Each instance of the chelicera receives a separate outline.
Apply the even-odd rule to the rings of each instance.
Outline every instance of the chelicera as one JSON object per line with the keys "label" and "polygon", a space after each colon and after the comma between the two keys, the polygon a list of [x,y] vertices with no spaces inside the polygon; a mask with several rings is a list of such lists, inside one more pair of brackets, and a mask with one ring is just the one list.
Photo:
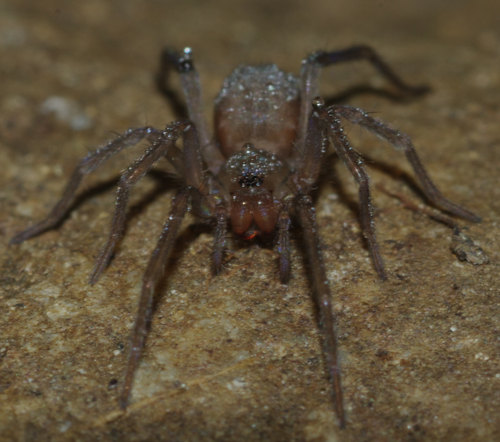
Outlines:
{"label": "chelicera", "polygon": [[[124,383],[119,397],[120,407],[126,408],[152,311],[153,295],[173,246],[183,218],[188,210],[198,217],[212,223],[215,232],[211,267],[216,275],[221,271],[226,243],[226,235],[229,228],[238,236],[248,240],[258,236],[276,239],[279,256],[279,273],[281,282],[287,283],[290,276],[290,229],[293,221],[301,227],[313,283],[313,294],[319,309],[326,363],[332,385],[336,412],[341,426],[345,426],[345,417],[330,292],[320,245],[311,193],[317,185],[325,160],[333,148],[359,185],[360,219],[378,277],[386,280],[386,273],[378,248],[373,220],[369,181],[360,156],[351,147],[341,125],[342,119],[358,125],[388,142],[406,155],[430,202],[456,215],[477,223],[481,219],[471,212],[445,199],[428,176],[408,136],[367,115],[363,110],[351,106],[327,105],[318,96],[318,78],[322,68],[337,63],[360,59],[367,59],[404,95],[418,95],[425,91],[426,87],[406,85],[372,49],[366,46],[358,46],[341,51],[313,53],[304,60],[299,77],[282,71],[275,65],[237,67],[225,80],[215,102],[215,134],[210,136],[202,106],[200,82],[188,47],[181,54],[168,50],[163,53],[162,65],[179,73],[186,101],[189,119],[171,123],[163,130],[147,127],[131,129],[84,158],[74,171],[61,199],[45,219],[13,237],[11,243],[19,243],[57,225],[64,217],[84,176],[90,173],[115,154],[146,139],[150,144],[145,154],[124,171],[119,182],[116,204],[109,237],[90,278],[90,283],[94,285],[107,265],[124,229],[130,189],[163,158],[172,164],[181,183],[173,199],[169,215],[144,274],[138,310],[132,332]],[[182,149],[176,143],[182,139]]]}

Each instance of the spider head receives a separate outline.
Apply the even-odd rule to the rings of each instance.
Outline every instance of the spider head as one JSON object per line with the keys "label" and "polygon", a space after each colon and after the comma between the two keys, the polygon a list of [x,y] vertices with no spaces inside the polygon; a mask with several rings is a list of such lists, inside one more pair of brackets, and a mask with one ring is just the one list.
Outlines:
{"label": "spider head", "polygon": [[252,144],[246,143],[240,152],[228,159],[219,177],[220,181],[228,191],[230,198],[230,216],[233,229],[237,234],[249,238],[259,235],[267,235],[274,232],[277,220],[278,209],[274,197],[274,190],[284,181],[285,171],[284,165],[277,159],[275,155],[267,151],[256,149]]}

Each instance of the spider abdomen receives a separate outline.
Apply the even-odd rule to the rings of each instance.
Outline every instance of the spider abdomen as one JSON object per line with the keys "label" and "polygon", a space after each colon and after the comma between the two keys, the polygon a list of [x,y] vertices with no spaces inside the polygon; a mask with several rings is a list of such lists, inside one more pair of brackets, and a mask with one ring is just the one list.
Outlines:
{"label": "spider abdomen", "polygon": [[258,148],[276,154],[281,158],[287,158],[291,155],[292,144],[295,139],[296,135],[300,106],[299,83],[296,77],[282,71],[275,65],[266,65],[262,66],[243,66],[236,69],[224,80],[222,88],[215,101],[215,121],[216,135],[223,153],[228,158],[240,150],[243,143],[251,143]]}

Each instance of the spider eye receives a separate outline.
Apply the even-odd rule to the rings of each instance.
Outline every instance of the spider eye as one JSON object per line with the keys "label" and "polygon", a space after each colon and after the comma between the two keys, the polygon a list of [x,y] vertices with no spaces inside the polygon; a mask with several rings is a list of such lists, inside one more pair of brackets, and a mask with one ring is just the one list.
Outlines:
{"label": "spider eye", "polygon": [[243,175],[239,177],[239,181],[238,181],[241,187],[256,187],[260,186],[263,182],[263,176],[261,175]]}

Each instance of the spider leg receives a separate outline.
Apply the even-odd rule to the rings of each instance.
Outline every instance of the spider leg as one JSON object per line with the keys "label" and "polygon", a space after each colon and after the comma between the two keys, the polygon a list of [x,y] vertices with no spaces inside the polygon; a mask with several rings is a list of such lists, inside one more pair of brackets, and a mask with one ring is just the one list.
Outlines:
{"label": "spider leg", "polygon": [[[341,378],[337,352],[337,344],[334,326],[335,320],[332,310],[330,290],[318,237],[315,211],[311,199],[308,195],[317,181],[320,174],[329,143],[326,124],[314,110],[309,119],[305,148],[302,153],[299,171],[289,179],[288,185],[295,195],[295,200],[299,219],[303,232],[304,243],[309,260],[315,298],[320,314],[320,323],[323,334],[326,362],[333,388],[336,413],[341,427],[345,427],[345,413],[343,403],[343,395],[341,385]],[[287,273],[281,269],[283,265],[288,272],[289,251],[288,242],[288,230],[289,220],[280,214],[279,223],[279,239],[281,252],[282,236],[286,231],[286,236],[283,240],[285,252],[280,260],[280,275],[283,282],[283,275]],[[320,99],[315,99],[313,105],[316,109],[322,103]]]}
{"label": "spider leg", "polygon": [[309,260],[313,283],[314,292],[320,315],[320,322],[323,333],[324,344],[327,366],[333,387],[336,412],[341,428],[345,427],[345,414],[343,404],[343,395],[341,385],[341,379],[340,370],[337,352],[337,343],[334,325],[335,321],[334,315],[332,310],[331,297],[328,279],[326,275],[322,253],[317,232],[317,227],[315,217],[315,211],[310,196],[298,195],[296,198],[298,209],[299,220],[303,230],[305,246]]}
{"label": "spider leg", "polygon": [[341,107],[333,106],[324,109],[324,101],[318,97],[313,102],[314,109],[312,118],[318,118],[324,124],[328,132],[328,137],[332,142],[337,154],[353,176],[359,187],[360,215],[360,220],[377,273],[382,280],[387,279],[382,259],[379,253],[374,224],[373,219],[369,182],[369,178],[362,165],[362,158],[352,148],[343,132],[339,117],[335,112],[336,109]]}
{"label": "spider leg", "polygon": [[[302,149],[302,155],[299,161],[300,167],[294,183],[295,193],[308,194],[318,180],[324,161],[325,154],[329,145],[329,141],[325,125],[320,119],[317,113],[312,113],[309,119],[304,149]],[[318,99],[314,99],[313,105],[314,107]]]}
{"label": "spider leg", "polygon": [[378,250],[373,219],[368,177],[361,164],[362,159],[353,151],[342,131],[339,118],[333,118],[325,117],[324,104],[323,100],[317,97],[312,102],[314,110],[309,120],[308,129],[305,146],[301,160],[301,167],[293,182],[295,192],[302,194],[308,194],[319,176],[326,152],[329,145],[328,141],[332,140],[336,151],[359,185],[360,213],[361,223],[377,273],[382,280],[386,279],[383,262]]}
{"label": "spider leg", "polygon": [[155,288],[164,270],[166,262],[175,242],[175,239],[183,218],[188,209],[189,193],[189,188],[184,188],[178,192],[173,201],[168,219],[163,228],[162,232],[152,256],[149,261],[143,280],[142,290],[131,336],[130,350],[125,375],[124,384],[119,399],[119,404],[122,409],[126,409],[134,376],[144,343],[147,332],[148,325],[151,319],[153,298]]}
{"label": "spider leg", "polygon": [[212,270],[215,275],[219,274],[221,270],[222,265],[222,261],[224,254],[226,246],[227,224],[227,212],[225,206],[221,203],[216,206],[215,211],[216,226],[215,230],[214,243],[212,258]]}
{"label": "spider leg", "polygon": [[420,95],[429,91],[429,87],[421,85],[417,86],[412,86],[403,81],[385,61],[371,47],[364,45],[361,45],[337,51],[318,51],[311,54],[303,61],[301,72],[301,107],[299,121],[299,140],[298,147],[302,147],[306,137],[308,120],[311,110],[309,105],[313,98],[318,95],[318,81],[321,68],[339,63],[364,59],[368,61],[385,77],[405,95],[412,96]]}
{"label": "spider leg", "polygon": [[327,110],[322,111],[329,122],[341,116],[354,124],[358,125],[389,143],[397,149],[404,152],[415,173],[421,184],[427,198],[434,204],[458,216],[474,222],[480,222],[481,218],[470,211],[446,199],[437,188],[433,182],[422,164],[412,143],[409,136],[391,128],[366,114],[363,110],[348,106],[331,106]]}
{"label": "spider leg", "polygon": [[[206,206],[210,206],[210,201],[204,201],[204,188],[202,163],[196,129],[191,122],[183,122],[169,127],[179,127],[183,140],[182,160],[184,165],[184,172],[185,186],[181,188],[173,200],[171,210],[155,249],[143,277],[143,284],[139,304],[131,337],[130,351],[126,369],[124,384],[119,400],[119,404],[122,409],[126,408],[134,376],[142,350],[152,312],[152,303],[155,288],[164,271],[165,265],[173,246],[183,218],[188,209],[188,202],[197,198]],[[175,143],[174,136],[170,140]]]}
{"label": "spider leg", "polygon": [[149,172],[161,158],[173,156],[171,150],[175,153],[181,152],[174,144],[181,135],[185,138],[188,131],[192,136],[196,137],[196,133],[193,125],[184,121],[169,125],[161,134],[157,141],[150,147],[142,157],[134,162],[122,175],[118,186],[117,197],[113,218],[108,240],[98,259],[90,279],[90,285],[96,284],[97,280],[106,267],[118,242],[121,238],[123,234],[126,218],[126,210],[130,192],[135,184]]}
{"label": "spider leg", "polygon": [[279,264],[279,269],[280,279],[281,283],[285,284],[289,282],[290,276],[290,247],[289,230],[291,225],[290,216],[286,211],[282,211],[279,215],[278,222],[278,242]]}
{"label": "spider leg", "polygon": [[428,92],[430,88],[424,85],[412,86],[403,81],[400,76],[396,74],[394,70],[380,57],[374,49],[366,45],[361,45],[337,51],[328,52],[322,51],[315,52],[308,57],[308,62],[317,64],[321,67],[325,67],[334,64],[344,62],[360,60],[364,59],[368,61],[385,77],[405,95],[419,95]]}
{"label": "spider leg", "polygon": [[[186,131],[186,136],[184,140],[185,148],[183,161],[187,165],[186,176],[186,182],[191,189],[191,193],[192,213],[200,218],[208,220],[215,219],[215,230],[212,260],[212,273],[219,274],[222,267],[222,262],[226,246],[227,224],[228,217],[226,207],[219,196],[214,192],[212,176],[208,174],[204,177],[202,166],[202,160],[198,143],[196,137]],[[186,146],[193,146],[187,150]]]}
{"label": "spider leg", "polygon": [[143,127],[141,128],[132,129],[108,143],[106,146],[99,148],[94,152],[85,157],[74,170],[61,198],[46,218],[16,235],[10,240],[10,244],[15,244],[20,243],[45,231],[57,225],[65,215],[85,175],[88,175],[112,156],[127,148],[135,145],[145,138],[156,139],[159,132],[151,127]]}
{"label": "spider leg", "polygon": [[166,77],[170,68],[174,68],[179,73],[183,91],[186,101],[189,119],[194,122],[197,129],[200,143],[205,161],[209,164],[212,172],[216,174],[225,159],[215,144],[211,142],[207,123],[203,109],[203,103],[200,82],[198,73],[195,69],[191,55],[191,48],[186,47],[181,54],[171,49],[165,49],[162,54],[160,78]]}

